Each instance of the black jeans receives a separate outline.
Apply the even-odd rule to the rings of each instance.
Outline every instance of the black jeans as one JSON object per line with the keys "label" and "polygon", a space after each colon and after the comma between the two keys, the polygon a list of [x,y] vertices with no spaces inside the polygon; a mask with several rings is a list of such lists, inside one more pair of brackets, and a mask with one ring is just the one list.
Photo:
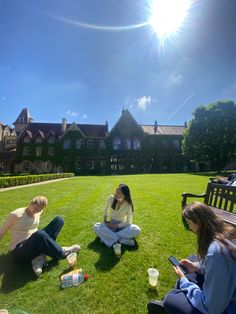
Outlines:
{"label": "black jeans", "polygon": [[55,241],[60,232],[61,228],[63,227],[64,223],[63,219],[57,215],[43,230],[39,230],[34,233],[27,239],[17,244],[16,248],[12,252],[12,256],[14,260],[18,263],[25,263],[30,261],[37,256],[41,254],[44,254],[54,259],[58,259],[65,258],[64,252],[60,246]]}

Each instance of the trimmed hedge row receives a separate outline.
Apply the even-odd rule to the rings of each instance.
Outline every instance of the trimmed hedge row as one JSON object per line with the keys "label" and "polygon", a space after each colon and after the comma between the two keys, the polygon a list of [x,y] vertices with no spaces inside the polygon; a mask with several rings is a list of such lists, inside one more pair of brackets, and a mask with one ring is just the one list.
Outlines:
{"label": "trimmed hedge row", "polygon": [[39,182],[50,180],[54,180],[55,179],[73,177],[74,175],[74,173],[61,173],[57,174],[47,174],[19,176],[7,177],[0,177],[0,188],[4,188],[13,186],[24,185]]}

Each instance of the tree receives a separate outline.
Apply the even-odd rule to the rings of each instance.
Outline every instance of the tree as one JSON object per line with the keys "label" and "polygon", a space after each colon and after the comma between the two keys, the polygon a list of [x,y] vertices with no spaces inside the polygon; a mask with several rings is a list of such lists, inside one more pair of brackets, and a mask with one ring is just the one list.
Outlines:
{"label": "tree", "polygon": [[192,161],[205,162],[210,163],[212,169],[216,170],[224,167],[226,163],[236,158],[236,104],[232,101],[218,101],[218,102],[204,106],[198,107],[193,114],[193,118],[189,123],[184,135],[183,143],[182,147],[184,155]]}

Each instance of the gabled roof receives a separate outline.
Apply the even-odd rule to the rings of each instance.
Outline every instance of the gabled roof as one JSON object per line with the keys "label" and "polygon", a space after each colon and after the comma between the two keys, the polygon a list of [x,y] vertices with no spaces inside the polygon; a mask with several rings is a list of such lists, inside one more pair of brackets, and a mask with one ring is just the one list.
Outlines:
{"label": "gabled roof", "polygon": [[44,133],[40,130],[38,130],[38,132],[36,136],[37,137],[38,136],[44,139],[45,138]]}
{"label": "gabled roof", "polygon": [[20,124],[23,123],[23,124],[28,123],[32,121],[32,119],[29,112],[27,108],[24,108],[19,115],[14,123],[13,123],[14,125],[20,123]]}
{"label": "gabled roof", "polygon": [[124,121],[129,121],[134,124],[137,128],[138,129],[143,133],[143,130],[129,111],[128,109],[124,109],[122,110],[122,114],[121,116],[115,124],[112,129],[111,128],[110,134],[117,128],[118,128],[120,124]]}
{"label": "gabled roof", "polygon": [[[50,137],[53,133],[57,139],[58,138],[63,135],[62,128],[62,124],[60,123],[30,123],[27,127],[21,134],[19,138],[19,139],[23,138],[26,132],[30,132],[32,138],[36,138],[39,132],[46,138]],[[75,125],[81,130],[86,137],[105,137],[108,130],[107,125],[98,125],[80,124]],[[66,129],[70,128],[71,124],[67,124]]]}
{"label": "gabled roof", "polygon": [[184,127],[186,126],[180,126],[176,125],[170,126],[172,125],[158,125],[155,133],[154,128],[155,125],[141,125],[141,126],[145,133],[147,133],[150,135],[183,135],[186,128]]}

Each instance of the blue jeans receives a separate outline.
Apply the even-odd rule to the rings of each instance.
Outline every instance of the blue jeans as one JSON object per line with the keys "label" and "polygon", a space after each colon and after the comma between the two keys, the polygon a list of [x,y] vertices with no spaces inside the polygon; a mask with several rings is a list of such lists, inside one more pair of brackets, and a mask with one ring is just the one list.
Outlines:
{"label": "blue jeans", "polygon": [[16,248],[12,252],[12,256],[14,260],[18,263],[26,263],[30,261],[37,256],[41,254],[44,254],[51,257],[51,258],[56,260],[61,259],[66,257],[63,250],[55,241],[60,232],[62,227],[63,227],[64,223],[63,219],[57,215],[43,230],[39,230],[34,233],[27,239],[17,244]]}

